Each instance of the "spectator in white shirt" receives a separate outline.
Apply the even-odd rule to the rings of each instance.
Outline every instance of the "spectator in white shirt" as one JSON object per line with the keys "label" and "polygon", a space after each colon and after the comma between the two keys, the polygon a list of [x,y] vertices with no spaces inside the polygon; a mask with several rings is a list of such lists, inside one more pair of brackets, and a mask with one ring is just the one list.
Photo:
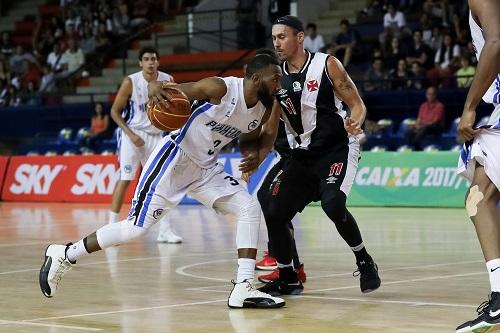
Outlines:
{"label": "spectator in white shirt", "polygon": [[64,67],[65,62],[64,64],[63,54],[61,50],[60,44],[56,42],[53,46],[53,51],[48,55],[47,60],[47,64],[50,65],[51,70],[55,73],[61,72],[62,71]]}
{"label": "spectator in white shirt", "polygon": [[77,46],[77,42],[73,39],[68,39],[68,48],[63,55],[65,65],[66,63],[66,68],[67,74],[73,73],[80,68],[80,66],[84,64],[84,56],[83,52],[80,47]]}
{"label": "spectator in white shirt", "polygon": [[317,28],[315,24],[313,23],[309,23],[306,27],[306,31],[307,35],[304,40],[304,48],[309,51],[312,52],[317,52],[321,50],[325,45],[323,37],[321,34],[317,34]]}
{"label": "spectator in white shirt", "polygon": [[406,22],[404,14],[396,9],[396,7],[391,3],[388,8],[388,12],[384,16],[383,20],[384,32],[380,34],[379,38],[381,46],[385,49],[387,40],[391,40],[394,36],[399,39],[402,37],[404,30],[406,26]]}

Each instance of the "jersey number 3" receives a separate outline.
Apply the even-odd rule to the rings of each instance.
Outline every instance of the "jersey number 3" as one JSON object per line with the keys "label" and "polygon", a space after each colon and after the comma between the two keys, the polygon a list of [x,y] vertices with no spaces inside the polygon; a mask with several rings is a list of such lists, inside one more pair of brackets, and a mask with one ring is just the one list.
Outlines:
{"label": "jersey number 3", "polygon": [[[213,147],[216,148],[221,144],[221,140],[215,140],[213,143]],[[211,149],[208,151],[208,155],[213,155],[215,152],[215,150],[211,150]]]}

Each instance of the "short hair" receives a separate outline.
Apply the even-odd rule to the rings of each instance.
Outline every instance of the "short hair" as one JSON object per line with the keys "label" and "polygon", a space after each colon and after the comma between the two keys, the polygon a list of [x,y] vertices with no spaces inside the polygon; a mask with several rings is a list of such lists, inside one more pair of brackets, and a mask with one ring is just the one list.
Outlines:
{"label": "short hair", "polygon": [[349,20],[344,18],[344,19],[341,20],[339,25],[345,25],[349,26],[350,24]]}
{"label": "short hair", "polygon": [[273,25],[280,24],[282,24],[291,27],[296,33],[304,31],[304,27],[302,22],[298,17],[290,15],[280,17],[273,22]]}
{"label": "short hair", "polygon": [[315,30],[317,30],[317,27],[315,23],[308,23],[306,27],[306,31],[307,30],[311,28]]}
{"label": "short hair", "polygon": [[271,49],[265,48],[259,48],[261,49],[257,49],[255,53],[257,55],[255,56],[262,55],[267,55],[273,58],[278,59],[275,51]]}
{"label": "short hair", "polygon": [[260,54],[253,58],[249,63],[246,68],[245,75],[246,78],[249,78],[258,71],[267,67],[270,65],[274,65],[279,66],[279,63],[277,59],[269,55],[265,54]]}
{"label": "short hair", "polygon": [[157,50],[153,47],[148,46],[140,49],[138,56],[139,61],[142,61],[142,58],[145,53],[153,53],[156,55],[157,59],[159,58],[159,54]]}

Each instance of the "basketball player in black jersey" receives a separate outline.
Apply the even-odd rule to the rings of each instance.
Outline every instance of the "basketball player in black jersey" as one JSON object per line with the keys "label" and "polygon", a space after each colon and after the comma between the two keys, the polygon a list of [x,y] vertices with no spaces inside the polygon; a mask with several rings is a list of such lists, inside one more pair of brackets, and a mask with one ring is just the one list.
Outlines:
{"label": "basketball player in black jersey", "polygon": [[[278,172],[267,176],[259,192],[259,199],[267,225],[269,239],[273,245],[279,269],[279,279],[260,288],[260,290],[276,295],[289,294],[299,294],[304,289],[293,268],[292,259],[293,246],[292,237],[287,227],[290,220],[308,204],[313,201],[320,201],[323,209],[327,215],[334,223],[339,233],[351,248],[356,258],[360,280],[361,291],[365,293],[377,289],[381,284],[377,266],[366,250],[356,221],[346,208],[346,199],[352,185],[358,165],[359,153],[359,143],[356,135],[362,133],[361,126],[365,118],[366,108],[357,91],[356,87],[341,64],[335,57],[320,53],[310,53],[303,48],[304,30],[302,22],[295,16],[284,16],[275,21],[272,28],[273,43],[278,56],[282,62],[282,87],[277,97],[282,110],[282,119],[285,123],[287,132],[293,139],[288,141],[291,149],[290,156],[283,161]],[[342,101],[348,106],[350,113],[344,110]]]}

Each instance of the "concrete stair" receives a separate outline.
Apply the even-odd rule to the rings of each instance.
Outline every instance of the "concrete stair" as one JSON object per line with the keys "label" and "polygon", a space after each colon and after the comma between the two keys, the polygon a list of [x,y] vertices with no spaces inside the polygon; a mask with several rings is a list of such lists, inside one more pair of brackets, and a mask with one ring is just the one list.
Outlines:
{"label": "concrete stair", "polygon": [[[148,46],[156,47],[160,56],[172,54],[177,50],[184,50],[187,48],[186,41],[186,36],[181,34],[185,34],[187,30],[186,20],[186,16],[179,16],[173,20],[164,24],[162,33],[156,33],[156,39],[154,32],[150,39],[139,40],[133,44],[133,48],[127,51],[127,58],[123,59],[120,58],[114,59],[110,62],[110,67],[104,68],[100,76],[93,76],[88,79],[89,86],[79,86],[75,89],[78,94],[100,93],[106,93],[105,95],[96,95],[100,99],[104,98],[104,102],[108,100],[108,93],[116,93],[125,75],[131,74],[140,70],[138,63],[138,55],[140,48]],[[64,103],[81,103],[82,101],[90,101],[90,95],[74,95],[64,99]],[[123,71],[125,67],[125,74]]]}
{"label": "concrete stair", "polygon": [[12,4],[12,7],[9,11],[5,17],[1,17],[0,24],[0,31],[8,31],[12,32],[16,30],[16,23],[24,20],[26,16],[35,16],[38,14],[39,6],[43,5],[46,2],[43,0],[20,0],[22,1],[17,1]]}
{"label": "concrete stair", "polygon": [[339,24],[342,19],[348,19],[351,24],[356,22],[357,13],[364,8],[366,4],[366,0],[338,0],[330,2],[330,10],[320,13],[315,22],[318,28],[318,33],[322,34],[327,44],[331,42],[336,36],[340,30]]}

